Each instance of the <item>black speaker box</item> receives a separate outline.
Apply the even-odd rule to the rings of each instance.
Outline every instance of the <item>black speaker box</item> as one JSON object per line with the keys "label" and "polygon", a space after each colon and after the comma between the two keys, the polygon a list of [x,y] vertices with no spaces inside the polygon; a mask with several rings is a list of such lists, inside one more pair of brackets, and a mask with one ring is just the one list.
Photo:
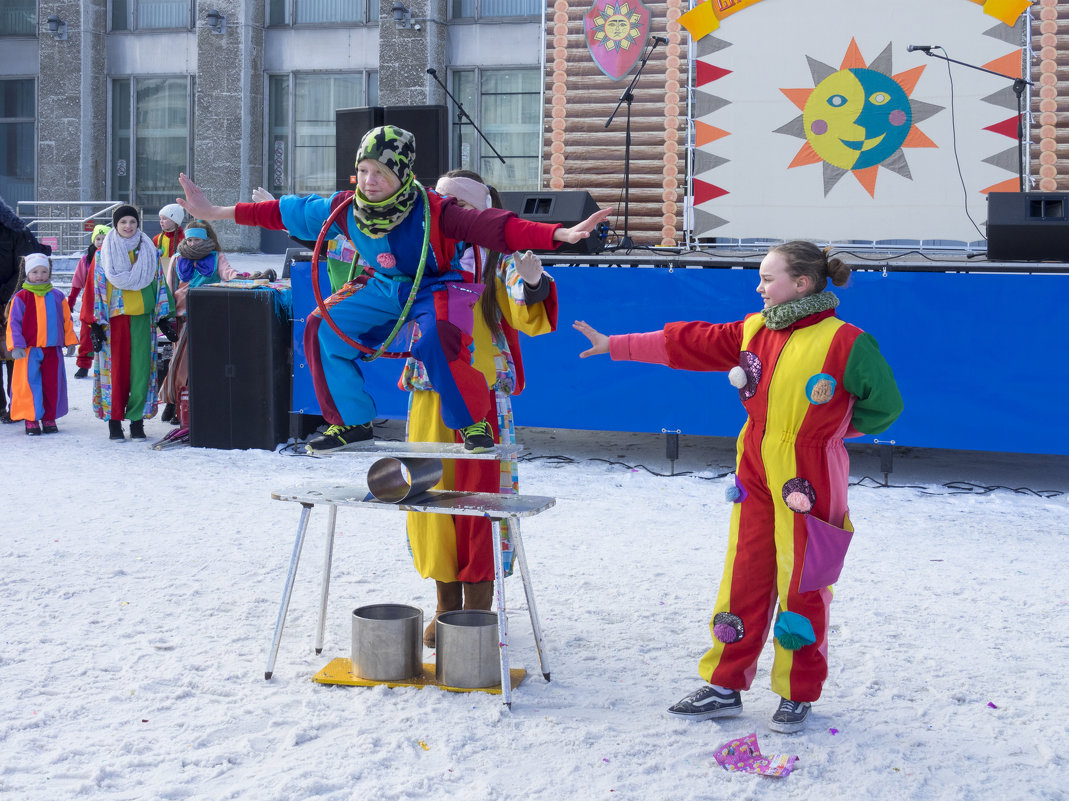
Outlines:
{"label": "black speaker box", "polygon": [[225,449],[273,449],[288,438],[291,372],[290,321],[281,304],[276,304],[275,290],[224,287],[216,285],[191,288],[187,296],[189,348],[190,441],[192,446]]}
{"label": "black speaker box", "polygon": [[[597,205],[588,191],[500,191],[503,206],[523,218],[531,221],[549,223],[558,223],[566,227],[570,227],[584,220],[599,209]],[[605,245],[605,236],[603,231],[595,231],[586,239],[574,244],[564,244],[552,252],[595,254],[601,252]]]}
{"label": "black speaker box", "polygon": [[449,170],[449,136],[447,110],[444,105],[416,105],[409,106],[366,107],[336,110],[336,167],[337,189],[341,191],[354,188],[356,150],[365,133],[372,128],[383,125],[394,125],[414,134],[416,145],[415,171],[417,179],[425,186],[434,187],[439,177]]}
{"label": "black speaker box", "polygon": [[1069,261],[1069,192],[993,192],[988,194],[987,255],[989,260],[1010,261],[1029,261],[1046,260]]}

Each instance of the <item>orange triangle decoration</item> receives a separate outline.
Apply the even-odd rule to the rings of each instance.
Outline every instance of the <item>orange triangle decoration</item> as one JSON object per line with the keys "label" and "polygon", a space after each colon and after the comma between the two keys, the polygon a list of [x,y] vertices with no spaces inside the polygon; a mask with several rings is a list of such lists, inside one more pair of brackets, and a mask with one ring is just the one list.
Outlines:
{"label": "orange triangle decoration", "polygon": [[729,132],[703,122],[695,121],[695,142],[696,146],[701,147],[726,136],[729,135]]}
{"label": "orange triangle decoration", "polygon": [[799,109],[804,111],[805,105],[814,90],[813,88],[785,89],[779,90]]}
{"label": "orange triangle decoration", "polygon": [[694,204],[698,205],[728,194],[728,191],[712,184],[698,179],[694,179]]}
{"label": "orange triangle decoration", "polygon": [[992,192],[1020,192],[1020,180],[1018,176],[998,183],[981,190],[981,193],[986,194]]}
{"label": "orange triangle decoration", "polygon": [[1016,50],[988,63],[982,67],[997,72],[1012,78],[1020,78],[1022,74],[1022,61],[1021,50]]}
{"label": "orange triangle decoration", "polygon": [[696,85],[701,86],[721,78],[733,71],[706,63],[699,60],[697,63],[696,74]]}
{"label": "orange triangle decoration", "polygon": [[874,198],[875,186],[879,164],[868,168],[853,171],[853,173],[863,188]]}
{"label": "orange triangle decoration", "polygon": [[843,70],[855,68],[865,68],[867,65],[862,56],[855,39],[852,38],[846,54],[841,65],[840,69]]}
{"label": "orange triangle decoration", "polygon": [[1017,114],[1003,121],[984,128],[983,130],[987,130],[1017,140],[1018,120]]}
{"label": "orange triangle decoration", "polygon": [[907,136],[902,145],[903,148],[935,148],[939,146],[916,126],[913,126]]}
{"label": "orange triangle decoration", "polygon": [[803,144],[793,160],[789,165],[787,169],[816,163],[823,160],[821,156],[814,150],[808,141]]}
{"label": "orange triangle decoration", "polygon": [[926,66],[922,65],[892,76],[892,79],[898,83],[905,92],[907,96],[911,95],[919,79]]}

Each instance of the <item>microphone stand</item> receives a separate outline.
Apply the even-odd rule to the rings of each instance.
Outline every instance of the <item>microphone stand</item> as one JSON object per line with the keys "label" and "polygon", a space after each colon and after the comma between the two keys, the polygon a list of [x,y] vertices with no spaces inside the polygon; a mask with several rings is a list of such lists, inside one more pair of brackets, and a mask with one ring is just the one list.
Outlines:
{"label": "microphone stand", "polygon": [[467,113],[461,103],[452,94],[442,81],[438,77],[435,68],[429,68],[425,71],[434,78],[434,79],[457,108],[457,113],[458,121],[462,121],[465,119],[469,122],[481,138],[497,157],[503,165],[506,162],[505,158],[498,152],[472,119]]}
{"label": "microphone stand", "polygon": [[1013,88],[1017,101],[1017,124],[1018,158],[1019,192],[1027,192],[1024,172],[1025,156],[1024,151],[1023,106],[1022,98],[1025,87],[1035,85],[1032,81],[1022,78],[1016,78],[979,66],[956,60],[947,56],[934,53],[929,49],[922,50],[927,56],[940,59],[1009,80],[1013,82]]}
{"label": "microphone stand", "polygon": [[634,97],[633,90],[655,48],[660,41],[659,37],[652,37],[649,41],[649,46],[632,80],[621,96],[617,105],[604,124],[605,129],[609,127],[621,107],[626,101],[627,106],[625,130],[624,175],[624,228],[623,235],[619,242],[609,250],[633,249],[634,243],[629,235],[629,190],[631,135],[631,110]]}

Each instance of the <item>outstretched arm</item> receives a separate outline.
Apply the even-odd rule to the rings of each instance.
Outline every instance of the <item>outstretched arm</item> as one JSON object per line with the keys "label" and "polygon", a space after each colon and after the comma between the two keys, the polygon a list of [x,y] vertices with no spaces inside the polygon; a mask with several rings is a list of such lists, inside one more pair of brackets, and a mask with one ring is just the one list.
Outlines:
{"label": "outstretched arm", "polygon": [[608,208],[599,210],[585,220],[570,228],[559,228],[554,231],[553,236],[554,241],[569,243],[573,244],[589,237],[599,223],[608,218],[614,209]]}
{"label": "outstretched arm", "polygon": [[235,206],[218,206],[213,204],[207,199],[202,190],[183,173],[179,174],[179,182],[185,194],[185,198],[176,198],[176,202],[184,208],[194,218],[212,221],[221,220],[235,220]]}
{"label": "outstretched arm", "polygon": [[589,339],[592,347],[580,353],[580,358],[586,358],[594,355],[609,354],[609,337],[599,332],[594,329],[584,321],[575,321],[572,327],[581,333]]}

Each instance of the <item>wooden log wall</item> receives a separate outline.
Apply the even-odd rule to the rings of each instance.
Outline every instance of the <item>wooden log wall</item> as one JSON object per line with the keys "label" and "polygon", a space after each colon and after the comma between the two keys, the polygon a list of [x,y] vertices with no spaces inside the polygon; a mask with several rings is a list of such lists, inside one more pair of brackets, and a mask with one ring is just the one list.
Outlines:
{"label": "wooden log wall", "polygon": [[1069,3],[1056,0],[1039,0],[1037,8],[1033,7],[1032,48],[1037,57],[1032,61],[1031,78],[1033,82],[1031,110],[1033,114],[1030,141],[1030,174],[1039,179],[1034,188],[1040,191],[1069,191]]}
{"label": "wooden log wall", "polygon": [[[586,43],[583,17],[592,5],[592,0],[547,0],[546,108],[545,113],[543,185],[552,190],[588,190],[601,207],[612,206],[617,211],[609,220],[616,235],[624,235],[624,163],[627,108],[624,103],[608,128],[604,127],[639,65],[617,82],[604,74],[594,62]],[[669,44],[656,47],[632,93],[628,233],[637,246],[668,246],[684,244],[683,205],[686,188],[687,90],[686,37],[677,20],[686,9],[679,0],[643,3],[650,12],[650,33],[666,37]]]}

